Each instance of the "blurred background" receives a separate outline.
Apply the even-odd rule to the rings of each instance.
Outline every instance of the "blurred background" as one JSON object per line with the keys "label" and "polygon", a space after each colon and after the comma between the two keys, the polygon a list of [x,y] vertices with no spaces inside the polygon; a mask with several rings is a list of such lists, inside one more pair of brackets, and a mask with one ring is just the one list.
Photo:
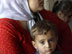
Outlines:
{"label": "blurred background", "polygon": [[[62,1],[60,0],[45,0],[44,5],[45,9],[47,10],[51,10],[51,12],[55,1]],[[70,21],[69,25],[71,29],[72,32],[72,19],[71,22]]]}

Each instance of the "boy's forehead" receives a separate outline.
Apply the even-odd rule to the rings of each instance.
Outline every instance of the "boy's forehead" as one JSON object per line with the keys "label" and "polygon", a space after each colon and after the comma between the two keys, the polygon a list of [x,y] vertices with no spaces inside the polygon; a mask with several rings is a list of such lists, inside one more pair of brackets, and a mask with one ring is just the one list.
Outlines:
{"label": "boy's forehead", "polygon": [[54,33],[55,32],[49,31],[48,30],[47,34],[43,35],[45,34],[39,35],[38,34],[35,38],[39,40],[44,39],[48,39],[46,40],[51,39],[55,37],[56,37]]}

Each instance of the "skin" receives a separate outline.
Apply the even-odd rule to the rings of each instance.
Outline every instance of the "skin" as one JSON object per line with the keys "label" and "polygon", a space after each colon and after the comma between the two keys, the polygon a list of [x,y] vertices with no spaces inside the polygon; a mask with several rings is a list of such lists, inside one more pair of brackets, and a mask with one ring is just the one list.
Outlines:
{"label": "skin", "polygon": [[44,0],[28,0],[29,6],[32,12],[36,12],[41,11],[44,7]]}
{"label": "skin", "polygon": [[54,32],[52,30],[48,31],[49,32],[45,35],[39,35],[35,36],[35,40],[33,41],[32,42],[32,43],[36,50],[37,49],[39,52],[39,54],[53,54],[51,53],[55,50],[57,42],[57,36],[55,36]]}
{"label": "skin", "polygon": [[21,24],[25,30],[28,30],[27,25],[27,21],[20,21]]}

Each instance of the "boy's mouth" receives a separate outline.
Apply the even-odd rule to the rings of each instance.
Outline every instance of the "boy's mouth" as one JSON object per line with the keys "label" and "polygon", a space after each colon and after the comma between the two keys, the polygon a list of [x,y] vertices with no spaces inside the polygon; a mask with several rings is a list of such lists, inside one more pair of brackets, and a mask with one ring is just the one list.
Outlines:
{"label": "boy's mouth", "polygon": [[46,50],[45,53],[46,54],[51,54],[52,53],[51,48],[50,50]]}

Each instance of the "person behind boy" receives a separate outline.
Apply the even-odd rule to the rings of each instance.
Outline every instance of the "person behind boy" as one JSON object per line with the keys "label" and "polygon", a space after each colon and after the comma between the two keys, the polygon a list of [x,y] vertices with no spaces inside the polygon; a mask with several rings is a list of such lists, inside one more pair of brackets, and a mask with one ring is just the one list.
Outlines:
{"label": "person behind boy", "polygon": [[55,25],[45,20],[43,20],[38,22],[32,27],[31,31],[32,39],[32,43],[34,47],[39,53],[40,54],[52,54],[56,47],[57,41],[58,39]]}
{"label": "person behind boy", "polygon": [[72,1],[70,0],[64,0],[60,1],[56,1],[54,4],[53,9],[52,7],[52,12],[56,14],[61,20],[67,23],[69,23],[71,21],[72,17]]}

